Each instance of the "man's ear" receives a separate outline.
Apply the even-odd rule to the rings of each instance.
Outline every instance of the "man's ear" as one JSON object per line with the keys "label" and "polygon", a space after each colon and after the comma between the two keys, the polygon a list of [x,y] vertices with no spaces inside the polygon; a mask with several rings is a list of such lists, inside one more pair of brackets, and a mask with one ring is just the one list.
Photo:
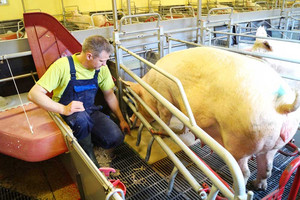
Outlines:
{"label": "man's ear", "polygon": [[91,52],[87,52],[86,55],[86,59],[88,60],[92,60],[93,58],[93,56]]}

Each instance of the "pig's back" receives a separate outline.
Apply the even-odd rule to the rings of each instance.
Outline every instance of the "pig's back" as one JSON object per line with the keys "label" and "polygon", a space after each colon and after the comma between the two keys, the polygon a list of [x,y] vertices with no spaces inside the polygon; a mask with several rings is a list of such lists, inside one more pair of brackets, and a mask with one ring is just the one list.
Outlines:
{"label": "pig's back", "polygon": [[[263,122],[265,117],[267,121],[268,116],[276,114],[275,105],[277,95],[282,92],[287,93],[291,92],[288,86],[282,80],[278,74],[265,63],[257,59],[213,48],[203,47],[199,47],[176,52],[169,54],[157,62],[158,66],[175,76],[182,82],[184,88],[195,116],[202,119],[213,117],[219,122],[225,119],[224,126],[230,126],[230,123],[234,123],[236,130],[249,129],[250,123],[257,120]],[[173,83],[152,71],[148,81],[159,90],[172,90],[173,99],[178,99],[179,95],[177,87]],[[182,106],[180,98],[178,104]]]}
{"label": "pig's back", "polygon": [[191,90],[194,92],[194,90],[202,91],[203,95],[207,96],[206,94],[215,95],[225,95],[233,99],[242,96],[246,99],[251,93],[255,93],[255,96],[261,95],[268,99],[269,102],[274,100],[274,94],[281,88],[288,90],[289,89],[278,74],[264,62],[257,59],[213,48],[205,47],[199,47],[175,52],[166,56],[157,62],[158,66],[180,79],[187,93]]}

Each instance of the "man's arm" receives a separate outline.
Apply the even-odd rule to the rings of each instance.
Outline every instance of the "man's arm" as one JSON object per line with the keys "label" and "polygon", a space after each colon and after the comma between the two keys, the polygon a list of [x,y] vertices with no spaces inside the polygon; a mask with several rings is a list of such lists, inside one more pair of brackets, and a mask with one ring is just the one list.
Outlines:
{"label": "man's arm", "polygon": [[112,89],[105,91],[103,91],[104,97],[109,106],[112,111],[118,118],[120,122],[120,126],[123,132],[129,134],[130,132],[130,128],[126,121],[125,121],[121,112],[120,109],[118,101]]}
{"label": "man's arm", "polygon": [[47,90],[45,89],[41,86],[37,84],[35,84],[29,92],[28,95],[28,99],[36,104],[42,108],[48,111],[50,111],[65,115],[70,115],[74,113],[75,112],[84,111],[83,103],[78,101],[73,101],[69,104],[66,106],[62,104],[58,103],[54,101],[49,97],[47,95]]}

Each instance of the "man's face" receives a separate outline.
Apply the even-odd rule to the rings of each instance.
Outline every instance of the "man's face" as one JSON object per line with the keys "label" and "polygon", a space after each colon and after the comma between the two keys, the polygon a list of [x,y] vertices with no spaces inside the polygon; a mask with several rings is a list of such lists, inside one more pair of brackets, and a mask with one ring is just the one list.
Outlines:
{"label": "man's face", "polygon": [[106,63],[109,58],[110,54],[105,51],[103,51],[96,57],[91,56],[90,63],[90,68],[92,68],[96,70],[100,69],[100,67],[106,65]]}

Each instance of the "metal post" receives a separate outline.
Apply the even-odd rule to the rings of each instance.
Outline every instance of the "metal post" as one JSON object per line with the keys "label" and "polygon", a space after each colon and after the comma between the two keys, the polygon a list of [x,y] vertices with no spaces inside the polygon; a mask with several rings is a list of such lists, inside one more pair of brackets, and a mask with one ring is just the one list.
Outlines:
{"label": "metal post", "polygon": [[169,37],[171,36],[167,35],[166,38],[168,45],[168,54],[169,54],[173,51],[171,50],[172,46],[172,42],[171,44],[172,40],[169,40]]}
{"label": "metal post", "polygon": [[65,28],[66,26],[66,19],[65,14],[66,14],[63,0],[61,0],[62,8],[63,21]]}
{"label": "metal post", "polygon": [[26,11],[25,7],[24,0],[22,0],[23,12],[24,13],[26,13]]}
{"label": "metal post", "polygon": [[206,22],[203,20],[199,21],[201,22],[200,25],[201,36],[198,38],[202,38],[199,40],[201,41],[200,44],[204,45],[205,44],[205,40],[206,30],[205,31],[206,27]]}
{"label": "metal post", "polygon": [[[240,48],[240,39],[241,37],[240,36],[236,36],[237,46],[239,50]],[[236,27],[238,30],[238,34],[239,34],[243,33],[240,31],[242,31],[241,27],[237,25]]]}
{"label": "metal post", "polygon": [[[127,13],[129,17],[131,14],[131,7],[130,0],[127,0],[127,9],[128,13]],[[132,22],[132,18],[129,18],[129,24],[133,23]]]}
{"label": "metal post", "polygon": [[201,18],[202,4],[202,0],[198,0],[197,11],[197,29],[196,36],[196,40],[199,45],[200,41],[200,34],[201,28],[200,30],[201,26],[201,20],[200,22]]}
{"label": "metal post", "polygon": [[113,14],[114,27],[114,31],[117,31],[118,29],[118,25],[117,10],[117,5],[116,0],[112,0]]}
{"label": "metal post", "polygon": [[[289,30],[290,18],[290,12],[288,12],[285,19],[285,26],[284,30],[287,30],[285,31]],[[285,34],[284,33],[282,38],[285,39],[287,38],[287,35],[288,33]]]}
{"label": "metal post", "polygon": [[[114,25],[113,40],[113,44],[115,52],[115,58],[116,76],[119,77],[120,77],[120,69],[121,55],[121,51],[119,48],[120,43],[118,25],[117,20],[118,22],[117,15],[117,7],[116,0],[112,0],[113,14]],[[116,80],[118,89],[117,93],[117,97],[120,105],[120,108],[123,114],[125,111],[125,104],[122,100],[122,93],[123,93],[122,89],[122,85],[119,79]]]}
{"label": "metal post", "polygon": [[[233,36],[229,34],[228,33],[227,40],[227,45],[229,49],[231,46],[232,38]],[[228,29],[229,33],[232,33],[232,28],[231,23],[232,25],[232,19],[230,19],[230,21],[228,23]]]}
{"label": "metal post", "polygon": [[211,41],[212,43],[212,33],[210,29],[208,33],[209,33],[208,37],[209,36],[208,46],[211,46],[212,45]]}
{"label": "metal post", "polygon": [[158,45],[158,52],[161,59],[164,55],[164,36],[163,27],[161,26],[159,26],[158,33],[158,42],[159,40]]}

